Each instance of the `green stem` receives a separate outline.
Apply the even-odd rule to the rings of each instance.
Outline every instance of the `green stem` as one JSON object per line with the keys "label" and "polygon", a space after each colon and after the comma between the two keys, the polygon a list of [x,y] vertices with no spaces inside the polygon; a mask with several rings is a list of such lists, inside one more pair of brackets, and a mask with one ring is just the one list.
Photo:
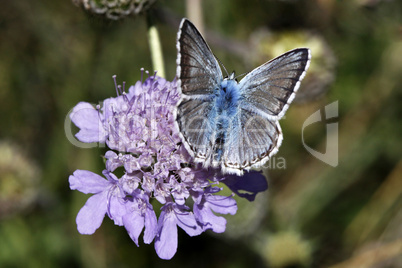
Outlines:
{"label": "green stem", "polygon": [[165,78],[165,74],[163,56],[160,39],[159,37],[159,33],[151,17],[151,14],[147,13],[148,35],[148,41],[150,46],[151,58],[154,70],[156,70],[158,75],[159,76]]}

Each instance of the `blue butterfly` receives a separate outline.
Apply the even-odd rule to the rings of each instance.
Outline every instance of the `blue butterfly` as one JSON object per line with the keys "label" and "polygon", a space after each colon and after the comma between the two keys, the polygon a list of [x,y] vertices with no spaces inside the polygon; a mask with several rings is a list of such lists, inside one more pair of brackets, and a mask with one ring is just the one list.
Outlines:
{"label": "blue butterfly", "polygon": [[278,120],[282,118],[294,98],[310,62],[310,50],[306,48],[300,48],[292,50],[260,66],[249,73],[238,83],[235,78],[234,72],[224,79],[219,64],[206,42],[193,24],[188,19],[182,19],[178,33],[177,46],[177,85],[182,94],[176,113],[176,123],[181,135],[184,145],[197,162],[202,162],[204,167],[220,167],[223,173],[242,175],[244,171],[252,168],[259,167],[277,152],[283,138]]}

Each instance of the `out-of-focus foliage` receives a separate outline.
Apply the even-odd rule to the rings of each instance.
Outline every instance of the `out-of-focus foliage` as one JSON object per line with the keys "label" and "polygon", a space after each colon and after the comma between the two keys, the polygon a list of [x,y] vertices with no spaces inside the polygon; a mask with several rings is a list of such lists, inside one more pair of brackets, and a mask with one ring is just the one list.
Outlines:
{"label": "out-of-focus foliage", "polygon": [[[297,46],[311,46],[313,58],[311,69],[301,90],[307,97],[299,104],[292,104],[281,124],[284,134],[284,143],[266,171],[270,189],[250,204],[239,199],[239,214],[228,218],[228,228],[225,234],[209,234],[191,238],[179,233],[179,246],[177,255],[169,262],[158,259],[152,246],[136,247],[122,228],[115,228],[108,219],[93,236],[82,236],[76,231],[75,216],[88,197],[69,190],[68,177],[77,168],[101,173],[103,148],[79,149],[69,142],[64,129],[65,119],[71,108],[80,101],[96,102],[115,94],[112,75],[131,84],[140,79],[140,67],[152,71],[145,16],[114,21],[91,15],[76,6],[70,1],[2,1],[0,12],[0,214],[0,267],[329,267],[402,267],[402,157],[401,91],[402,79],[402,1],[393,0],[354,0],[348,1],[324,0],[274,1],[206,0],[202,2],[206,38],[215,53],[229,71],[236,70],[238,74],[244,73],[282,52],[276,48],[290,49]],[[150,14],[160,31],[168,80],[174,79],[176,54],[175,41],[179,18],[186,16],[184,2],[176,0],[158,1]],[[301,140],[303,124],[310,115],[336,100],[339,106],[339,116],[327,122],[319,122],[304,129],[304,141],[310,147],[324,154],[327,138],[326,123],[338,123],[339,164],[334,168],[313,157],[305,148]]]}

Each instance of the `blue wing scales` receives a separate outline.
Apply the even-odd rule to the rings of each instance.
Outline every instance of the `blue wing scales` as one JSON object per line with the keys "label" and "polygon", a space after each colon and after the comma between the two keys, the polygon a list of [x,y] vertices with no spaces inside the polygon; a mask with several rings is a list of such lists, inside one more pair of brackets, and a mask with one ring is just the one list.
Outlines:
{"label": "blue wing scales", "polygon": [[232,124],[228,132],[228,136],[225,142],[224,153],[221,167],[225,172],[242,174],[243,170],[247,170],[252,167],[258,167],[266,162],[272,156],[277,152],[283,138],[280,126],[278,121],[269,119],[247,110],[239,109],[239,111],[235,118],[233,119]]}
{"label": "blue wing scales", "polygon": [[258,67],[245,76],[239,83],[240,93],[244,100],[242,104],[242,108],[251,111],[255,112],[261,115],[274,120],[278,120],[282,118],[295,96],[301,81],[304,77],[310,61],[310,50],[306,48],[299,48],[290,51]]}

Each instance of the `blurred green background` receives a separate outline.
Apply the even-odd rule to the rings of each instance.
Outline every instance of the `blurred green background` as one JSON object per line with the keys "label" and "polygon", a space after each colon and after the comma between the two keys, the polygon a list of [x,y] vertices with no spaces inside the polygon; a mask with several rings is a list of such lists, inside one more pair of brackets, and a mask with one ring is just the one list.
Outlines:
{"label": "blurred green background", "polygon": [[[196,1],[158,0],[147,13],[111,21],[101,15],[93,15],[69,1],[52,0],[32,1],[0,1],[0,261],[0,267],[292,267],[402,267],[402,140],[402,1],[360,0],[341,1],[331,0],[291,1],[259,0],[204,0],[199,9]],[[174,79],[176,54],[175,41],[180,18],[187,16],[204,30],[205,36],[215,54],[231,72],[244,73],[287,50],[302,46],[312,48],[313,61],[296,100],[281,123],[285,141],[266,173],[270,188],[252,203],[240,200],[237,216],[228,216],[227,232],[218,235],[209,232],[190,238],[180,230],[178,252],[171,261],[158,259],[152,244],[136,247],[124,230],[107,219],[93,236],[81,236],[76,229],[75,217],[88,196],[69,190],[68,177],[76,168],[101,173],[103,148],[82,149],[71,144],[66,137],[64,126],[67,113],[80,101],[96,103],[115,94],[112,75],[118,75],[118,80],[132,84],[141,78],[140,67],[153,71],[147,34],[147,17],[152,19],[159,31],[164,56],[167,80]],[[326,123],[338,123],[339,164],[333,167],[312,156],[302,144],[302,125],[310,115],[337,100],[339,116],[330,120],[316,123],[304,129],[304,143],[315,150],[325,153],[327,140]],[[335,131],[327,136],[336,137]]]}

